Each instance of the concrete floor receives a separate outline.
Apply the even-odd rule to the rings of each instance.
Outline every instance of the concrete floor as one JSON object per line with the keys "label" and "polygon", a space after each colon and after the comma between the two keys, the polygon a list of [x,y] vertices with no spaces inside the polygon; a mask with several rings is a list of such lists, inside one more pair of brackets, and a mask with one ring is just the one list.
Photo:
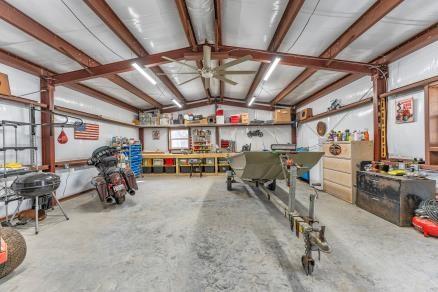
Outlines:
{"label": "concrete floor", "polygon": [[[124,205],[103,208],[93,191],[63,204],[72,219],[67,222],[60,217],[50,217],[43,222],[40,234],[35,236],[31,225],[21,229],[28,243],[28,254],[24,262],[14,273],[0,280],[0,291],[216,291],[220,290],[239,291],[438,291],[438,239],[424,237],[411,228],[400,228],[360,209],[323,193],[317,201],[317,216],[328,228],[327,237],[333,249],[333,254],[323,255],[312,276],[304,276],[300,261],[303,250],[303,241],[292,236],[285,218],[260,194],[237,184],[232,192],[226,192],[225,177],[155,177],[146,179],[139,184],[140,190],[135,197],[128,197]],[[298,197],[302,203],[307,202],[308,187],[300,183]]]}

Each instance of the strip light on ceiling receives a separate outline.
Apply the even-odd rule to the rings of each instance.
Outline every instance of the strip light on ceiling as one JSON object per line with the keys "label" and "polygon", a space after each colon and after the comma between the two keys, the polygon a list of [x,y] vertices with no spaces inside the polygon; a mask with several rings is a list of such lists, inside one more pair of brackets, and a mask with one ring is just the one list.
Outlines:
{"label": "strip light on ceiling", "polygon": [[172,102],[180,108],[182,108],[182,106],[176,99],[172,99]]}
{"label": "strip light on ceiling", "polygon": [[256,98],[257,97],[252,97],[252,98],[248,104],[248,106],[251,106],[254,102]]}
{"label": "strip light on ceiling", "polygon": [[132,66],[140,73],[151,83],[154,85],[158,84],[157,83],[143,68],[136,63],[133,63]]}
{"label": "strip light on ceiling", "polygon": [[269,68],[265,75],[263,79],[265,81],[267,81],[272,73],[275,69],[279,62],[280,62],[281,58],[277,57],[276,57]]}

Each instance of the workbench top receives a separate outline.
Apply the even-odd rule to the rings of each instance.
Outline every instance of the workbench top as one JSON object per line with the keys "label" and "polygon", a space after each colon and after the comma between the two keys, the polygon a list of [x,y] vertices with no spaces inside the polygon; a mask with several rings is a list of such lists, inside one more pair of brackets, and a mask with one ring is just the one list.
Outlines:
{"label": "workbench top", "polygon": [[222,158],[226,158],[235,153],[202,153],[182,154],[162,153],[156,153],[146,152],[148,153],[143,153],[142,156],[144,158],[215,158],[217,157]]}

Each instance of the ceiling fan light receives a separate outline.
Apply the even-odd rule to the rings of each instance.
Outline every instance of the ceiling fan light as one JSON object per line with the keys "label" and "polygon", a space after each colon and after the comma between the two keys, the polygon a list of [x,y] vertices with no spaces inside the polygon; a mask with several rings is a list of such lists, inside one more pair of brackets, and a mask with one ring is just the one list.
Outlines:
{"label": "ceiling fan light", "polygon": [[253,96],[248,104],[248,106],[251,106],[254,102],[256,98],[254,97]]}
{"label": "ceiling fan light", "polygon": [[158,84],[157,83],[143,68],[136,63],[132,63],[132,67],[133,67],[140,73],[151,83],[154,85]]}
{"label": "ceiling fan light", "polygon": [[280,57],[276,57],[269,68],[264,77],[263,80],[266,81],[268,80],[272,73],[275,69],[281,59]]}
{"label": "ceiling fan light", "polygon": [[180,108],[182,108],[181,102],[180,104],[176,99],[172,99],[172,102]]}

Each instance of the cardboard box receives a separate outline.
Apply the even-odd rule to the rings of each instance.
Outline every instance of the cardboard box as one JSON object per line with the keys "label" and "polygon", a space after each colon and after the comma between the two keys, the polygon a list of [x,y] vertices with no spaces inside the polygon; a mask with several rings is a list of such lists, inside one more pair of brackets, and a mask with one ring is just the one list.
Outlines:
{"label": "cardboard box", "polygon": [[185,120],[185,125],[207,125],[208,123],[208,119],[206,118],[204,118],[199,120],[195,120],[189,121],[190,120]]}
{"label": "cardboard box", "polygon": [[9,95],[11,94],[9,85],[8,76],[8,75],[1,73],[0,74],[0,94],[5,95]]}
{"label": "cardboard box", "polygon": [[284,109],[279,109],[275,110],[274,115],[274,122],[279,123],[286,123],[291,122],[291,110],[288,108]]}
{"label": "cardboard box", "polygon": [[222,114],[222,116],[216,116],[216,124],[224,124],[225,122],[225,118]]}
{"label": "cardboard box", "polygon": [[299,111],[297,115],[297,119],[300,121],[305,120],[313,116],[312,108],[306,108],[301,111]]}
{"label": "cardboard box", "polygon": [[248,124],[249,124],[249,114],[247,113],[241,113],[240,118],[241,116],[241,123]]}

